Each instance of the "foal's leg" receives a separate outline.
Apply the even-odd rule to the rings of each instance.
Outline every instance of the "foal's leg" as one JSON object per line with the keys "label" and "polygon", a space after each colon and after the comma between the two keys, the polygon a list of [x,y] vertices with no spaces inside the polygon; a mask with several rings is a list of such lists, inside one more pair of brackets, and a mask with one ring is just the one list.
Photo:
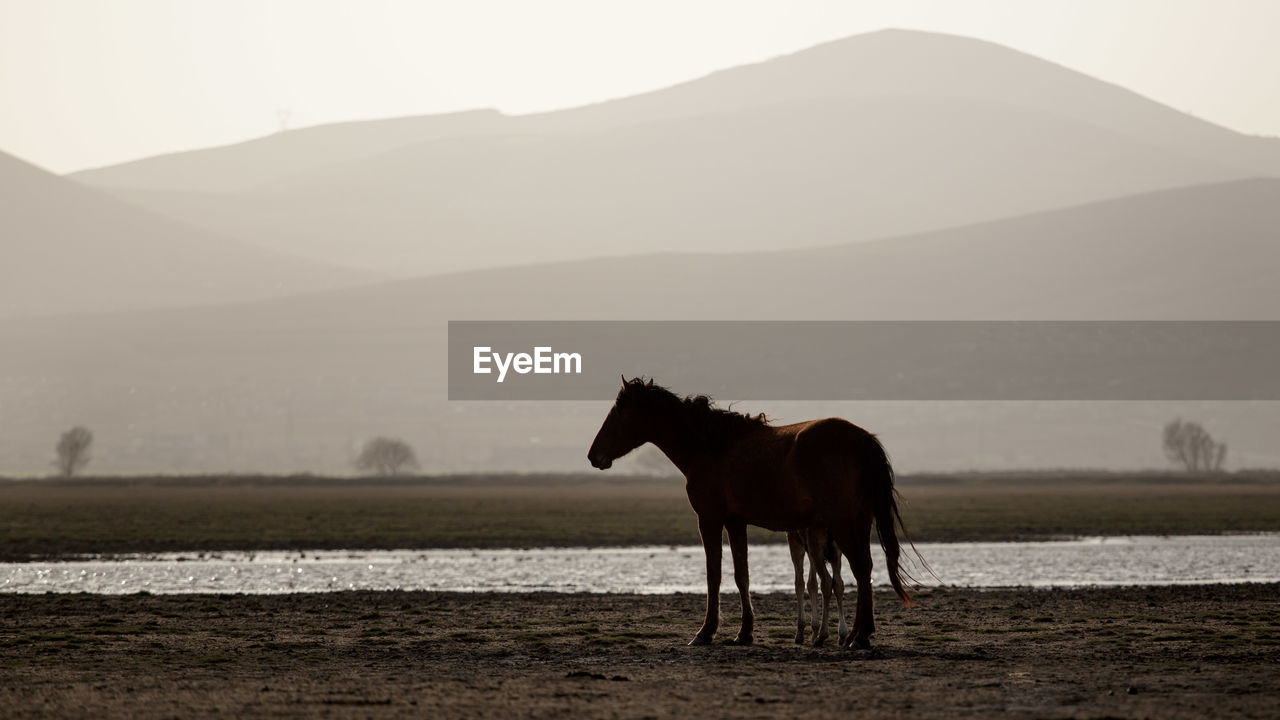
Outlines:
{"label": "foal's leg", "polygon": [[849,638],[849,628],[846,622],[845,614],[843,609],[844,585],[841,575],[841,567],[842,563],[839,548],[837,547],[832,559],[832,586],[836,601],[839,625],[839,645],[845,646]]}
{"label": "foal's leg", "polygon": [[706,612],[704,624],[689,645],[709,645],[717,630],[719,618],[719,592],[721,576],[722,541],[721,534],[723,526],[721,522],[709,520],[699,517],[699,530],[703,544],[706,558],[707,591]]}
{"label": "foal's leg", "polygon": [[865,649],[870,647],[869,638],[874,631],[873,600],[871,581],[872,563],[870,544],[870,532],[871,522],[869,518],[857,520],[851,527],[842,528],[836,536],[837,544],[849,560],[857,585],[857,601],[853,632],[847,644],[853,648]]}
{"label": "foal's leg", "polygon": [[812,571],[817,573],[820,578],[823,602],[821,615],[819,620],[816,592],[813,594],[814,616],[814,636],[813,643],[815,647],[821,647],[829,636],[829,619],[832,587],[831,578],[826,567],[825,553],[826,531],[822,530],[810,530],[807,534],[809,553]]}
{"label": "foal's leg", "polygon": [[747,645],[753,643],[754,612],[749,593],[749,584],[747,535],[745,522],[736,520],[726,524],[734,566],[735,582],[740,594],[742,615],[742,626],[733,644]]}
{"label": "foal's leg", "polygon": [[[818,565],[810,554],[810,570],[808,576],[808,595],[811,608],[811,613],[810,617],[814,638],[818,636],[820,629]],[[806,553],[808,553],[807,547],[809,542],[807,534],[805,538],[806,548]],[[817,561],[817,563],[822,563],[821,557]]]}
{"label": "foal's leg", "polygon": [[787,538],[795,575],[795,586],[797,605],[797,632],[795,638],[795,644],[803,644],[806,624],[805,609],[804,559],[806,551],[805,546],[797,531],[787,531]]}

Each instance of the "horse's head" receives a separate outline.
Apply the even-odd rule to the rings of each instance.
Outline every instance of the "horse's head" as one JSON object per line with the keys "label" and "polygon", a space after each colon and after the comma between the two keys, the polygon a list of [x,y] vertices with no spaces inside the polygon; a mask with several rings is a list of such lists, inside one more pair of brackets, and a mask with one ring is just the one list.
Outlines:
{"label": "horse's head", "polygon": [[640,395],[645,391],[646,383],[639,378],[629,381],[624,378],[622,388],[590,447],[587,457],[593,467],[603,470],[610,468],[614,460],[622,457],[650,440],[647,419],[640,406]]}

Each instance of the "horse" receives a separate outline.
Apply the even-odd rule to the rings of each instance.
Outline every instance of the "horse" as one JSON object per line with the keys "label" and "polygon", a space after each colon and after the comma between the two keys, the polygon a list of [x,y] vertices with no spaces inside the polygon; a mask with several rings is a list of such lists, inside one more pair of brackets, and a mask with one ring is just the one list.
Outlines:
{"label": "horse", "polygon": [[741,627],[731,644],[746,645],[754,642],[754,613],[749,594],[746,528],[749,524],[776,531],[827,529],[851,566],[857,585],[856,611],[849,646],[869,649],[874,627],[871,569],[870,534],[873,520],[878,529],[892,589],[907,608],[917,605],[905,589],[895,526],[904,527],[896,503],[892,466],[876,436],[842,418],[827,418],[774,427],[763,414],[752,416],[715,407],[708,395],[681,397],[651,380],[623,378],[623,385],[587,453],[591,466],[605,471],[616,460],[649,441],[658,447],[686,477],[686,493],[695,513],[706,559],[707,594],[705,620],[689,645],[710,645],[718,629],[723,531],[727,531],[742,611]]}
{"label": "horse", "polygon": [[[844,583],[841,577],[841,563],[838,551],[827,530],[810,529],[803,531],[790,531],[786,533],[795,576],[795,587],[797,603],[797,632],[795,638],[795,644],[804,644],[806,622],[804,563],[806,555],[811,560],[807,587],[812,606],[813,645],[820,648],[829,636],[829,618],[832,596],[834,592],[839,624],[838,641],[843,646],[848,639],[849,633],[843,608]],[[823,606],[820,620],[818,606],[818,594],[819,584],[822,592]],[[831,574],[826,573],[826,566],[830,562]]]}

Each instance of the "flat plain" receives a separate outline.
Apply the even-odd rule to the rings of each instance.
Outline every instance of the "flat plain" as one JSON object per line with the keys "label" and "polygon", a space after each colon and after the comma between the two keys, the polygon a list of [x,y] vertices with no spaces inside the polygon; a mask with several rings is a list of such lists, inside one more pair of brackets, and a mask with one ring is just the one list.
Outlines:
{"label": "flat plain", "polygon": [[[0,707],[11,717],[206,717],[219,716],[386,717],[829,717],[837,714],[913,718],[987,717],[1122,718],[1273,717],[1280,700],[1280,584],[1054,590],[925,588],[917,596],[926,609],[905,609],[889,593],[876,593],[878,630],[870,652],[795,645],[795,599],[785,594],[756,594],[757,628],[754,646],[686,647],[701,619],[702,595],[652,595],[363,592],[275,595],[172,595],[0,594]],[[680,480],[674,478],[510,475],[373,479],[295,477],[170,477],[0,481],[0,553],[6,560],[177,550],[580,546],[697,543],[696,529]],[[1044,539],[1084,535],[1280,531],[1280,473],[1195,477],[1171,474],[1041,473],[1032,475],[956,475],[904,477],[899,484],[905,521],[913,539],[934,541]],[[725,593],[721,640],[736,631],[737,598]],[[780,541],[778,534],[759,532],[753,542]]]}
{"label": "flat plain", "polygon": [[[0,704],[6,716],[181,717],[294,716],[312,717],[649,718],[680,717],[953,717],[1146,718],[1273,717],[1280,700],[1280,616],[1276,612],[1276,584],[1068,590],[932,590],[919,594],[925,609],[904,609],[889,593],[876,593],[878,628],[870,651],[796,645],[792,597],[783,594],[756,596],[758,619],[755,646],[686,647],[701,618],[701,595],[440,594],[413,592],[349,592],[308,595],[188,595],[166,596],[0,595]],[[721,640],[736,632],[736,598],[724,594]]]}
{"label": "flat plain", "polygon": [[[357,478],[227,476],[0,480],[0,559],[13,560],[171,551],[617,546],[699,544],[695,521],[680,478],[622,477],[601,474],[525,475],[514,474],[373,479]],[[1242,473],[1208,476],[1167,473],[1062,473],[908,476],[899,480],[903,517],[911,539],[918,541],[1038,540],[1077,536],[1280,531],[1280,472]],[[779,534],[753,529],[752,542],[783,542]]]}

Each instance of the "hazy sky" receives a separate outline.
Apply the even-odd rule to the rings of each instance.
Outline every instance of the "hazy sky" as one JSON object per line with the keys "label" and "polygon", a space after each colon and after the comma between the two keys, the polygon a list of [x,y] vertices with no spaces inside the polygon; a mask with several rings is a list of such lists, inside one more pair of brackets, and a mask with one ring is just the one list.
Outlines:
{"label": "hazy sky", "polygon": [[278,130],[285,109],[289,126],[488,107],[514,114],[577,105],[669,85],[716,70],[792,52],[829,40],[887,27],[933,30],[993,40],[1124,86],[1182,110],[1244,132],[1280,136],[1280,0],[856,0],[752,2],[741,0],[615,2],[588,0],[0,0],[0,149],[60,173],[165,152],[237,141]]}

